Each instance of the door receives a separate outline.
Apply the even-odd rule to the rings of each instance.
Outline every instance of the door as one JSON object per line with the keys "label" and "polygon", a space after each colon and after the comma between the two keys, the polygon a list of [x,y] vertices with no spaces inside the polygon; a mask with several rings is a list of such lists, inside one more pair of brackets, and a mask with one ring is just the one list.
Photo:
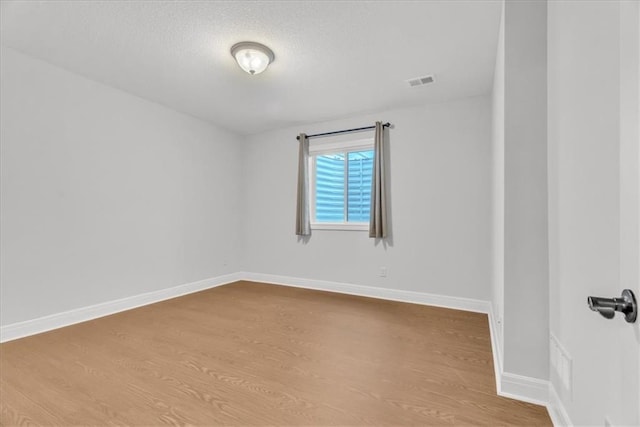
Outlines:
{"label": "door", "polygon": [[[548,121],[550,276],[550,330],[552,339],[551,402],[562,421],[580,425],[640,425],[640,319],[633,324],[625,322],[620,314],[609,320],[587,309],[587,296],[620,297],[622,289],[629,288],[640,298],[640,97],[638,60],[640,56],[640,1],[548,1]],[[554,344],[561,349],[561,364],[554,352]]]}
{"label": "door", "polygon": [[[626,1],[620,2],[620,136],[620,273],[620,281],[617,292],[623,289],[630,289],[635,293],[636,301],[640,301],[640,64],[640,1]],[[640,425],[640,317],[633,325],[616,318],[616,323],[602,322],[615,336],[617,349],[610,356],[611,375],[608,387],[612,392],[608,394],[607,407],[608,414],[607,421],[614,425]],[[610,291],[616,294],[611,283]]]}

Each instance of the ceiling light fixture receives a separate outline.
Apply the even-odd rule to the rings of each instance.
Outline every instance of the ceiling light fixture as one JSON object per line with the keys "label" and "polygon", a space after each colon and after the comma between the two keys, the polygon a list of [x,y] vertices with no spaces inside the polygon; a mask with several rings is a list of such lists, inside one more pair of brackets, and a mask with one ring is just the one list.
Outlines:
{"label": "ceiling light fixture", "polygon": [[259,74],[265,70],[270,63],[274,61],[274,54],[272,50],[262,44],[254,42],[241,42],[234,44],[231,48],[231,53],[241,68],[248,73],[254,75]]}

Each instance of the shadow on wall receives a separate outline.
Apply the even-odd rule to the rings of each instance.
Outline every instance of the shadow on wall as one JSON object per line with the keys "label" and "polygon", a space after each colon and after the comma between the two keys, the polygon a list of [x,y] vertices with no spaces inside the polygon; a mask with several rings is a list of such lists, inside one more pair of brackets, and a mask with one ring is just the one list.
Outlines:
{"label": "shadow on wall", "polygon": [[304,245],[308,244],[311,238],[311,235],[308,235],[304,236],[298,235],[297,238],[298,243],[304,244]]}

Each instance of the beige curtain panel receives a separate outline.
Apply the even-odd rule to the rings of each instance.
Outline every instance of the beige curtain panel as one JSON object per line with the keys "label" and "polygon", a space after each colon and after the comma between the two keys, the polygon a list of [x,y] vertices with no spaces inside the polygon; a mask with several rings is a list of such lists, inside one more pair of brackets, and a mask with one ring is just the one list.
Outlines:
{"label": "beige curtain panel", "polygon": [[301,236],[309,236],[311,232],[309,206],[309,197],[308,193],[309,185],[309,141],[306,134],[302,133],[299,136],[299,152],[298,171],[297,194],[296,227],[296,235]]}
{"label": "beige curtain panel", "polygon": [[370,238],[386,238],[388,230],[387,221],[387,208],[385,164],[386,164],[385,153],[385,143],[384,128],[381,122],[376,122],[375,126],[374,149],[374,165],[372,179],[372,184],[370,214],[369,235]]}

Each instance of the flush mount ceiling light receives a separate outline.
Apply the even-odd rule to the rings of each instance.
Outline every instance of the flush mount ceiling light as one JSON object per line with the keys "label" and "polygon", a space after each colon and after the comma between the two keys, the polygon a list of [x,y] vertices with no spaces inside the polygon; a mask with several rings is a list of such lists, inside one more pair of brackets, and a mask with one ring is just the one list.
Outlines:
{"label": "flush mount ceiling light", "polygon": [[271,49],[259,43],[253,42],[239,42],[231,47],[231,53],[241,68],[248,73],[254,75],[259,74],[265,70],[270,63],[274,61],[274,54]]}

